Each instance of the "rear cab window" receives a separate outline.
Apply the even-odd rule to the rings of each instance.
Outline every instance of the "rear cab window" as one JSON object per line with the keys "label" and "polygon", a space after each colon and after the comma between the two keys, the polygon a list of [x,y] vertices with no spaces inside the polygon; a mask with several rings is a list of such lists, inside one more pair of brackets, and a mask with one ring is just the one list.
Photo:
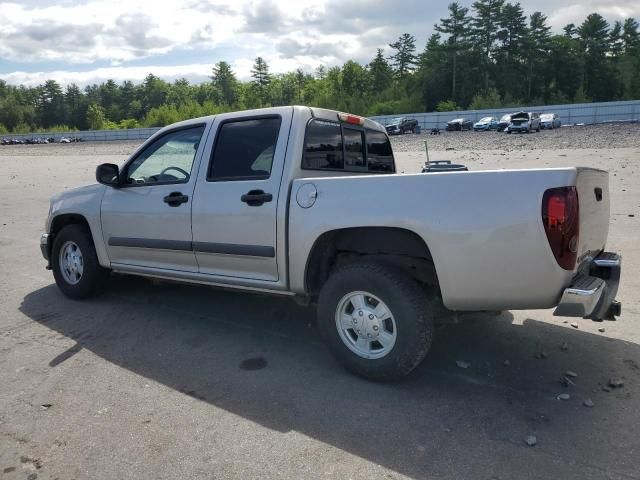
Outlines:
{"label": "rear cab window", "polygon": [[212,181],[263,180],[270,177],[274,154],[281,123],[281,118],[277,116],[266,116],[260,118],[236,119],[225,121],[220,125],[211,157],[207,180]]}
{"label": "rear cab window", "polygon": [[324,170],[366,173],[395,173],[395,166],[391,144],[386,134],[381,131],[317,119],[312,119],[307,125],[302,166],[303,170]]}

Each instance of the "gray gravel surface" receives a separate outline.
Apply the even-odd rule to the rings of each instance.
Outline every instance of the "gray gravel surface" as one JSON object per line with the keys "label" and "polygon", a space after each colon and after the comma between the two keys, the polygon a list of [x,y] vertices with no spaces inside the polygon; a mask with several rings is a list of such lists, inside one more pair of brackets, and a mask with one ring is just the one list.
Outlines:
{"label": "gray gravel surface", "polygon": [[450,132],[442,131],[440,135],[430,135],[427,131],[417,135],[411,134],[392,136],[393,151],[406,152],[424,150],[424,141],[428,140],[429,150],[501,150],[507,152],[517,150],[559,149],[592,149],[640,147],[640,123],[624,123],[599,125],[564,127],[552,130],[544,130],[528,134],[508,134],[504,132],[475,132],[471,131],[457,132]]}

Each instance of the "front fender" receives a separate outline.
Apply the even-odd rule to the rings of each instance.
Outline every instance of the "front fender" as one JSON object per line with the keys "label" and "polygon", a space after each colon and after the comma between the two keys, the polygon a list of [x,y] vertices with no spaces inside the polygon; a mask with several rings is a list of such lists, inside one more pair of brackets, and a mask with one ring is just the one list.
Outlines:
{"label": "front fender", "polygon": [[100,216],[101,204],[104,193],[107,187],[99,184],[95,184],[66,191],[56,195],[51,198],[50,209],[46,224],[46,233],[55,235],[53,228],[56,222],[65,216],[70,215],[81,216],[87,223],[91,232],[96,251],[100,265],[105,267],[109,267],[110,263],[103,240]]}

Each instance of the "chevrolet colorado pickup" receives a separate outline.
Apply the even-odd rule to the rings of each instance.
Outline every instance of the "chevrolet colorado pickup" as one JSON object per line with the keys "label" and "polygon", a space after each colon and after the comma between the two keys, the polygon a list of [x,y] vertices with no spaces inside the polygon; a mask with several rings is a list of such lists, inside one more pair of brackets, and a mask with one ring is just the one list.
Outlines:
{"label": "chevrolet colorado pickup", "polygon": [[605,251],[609,222],[608,173],[590,168],[558,168],[417,174],[397,174],[391,145],[383,126],[362,117],[323,109],[294,106],[228,113],[185,121],[164,128],[147,140],[123,165],[105,164],[96,167],[97,183],[53,196],[40,248],[62,293],[76,300],[100,291],[105,274],[113,272],[284,295],[318,303],[318,325],[332,351],[351,371],[370,379],[387,380],[402,377],[415,368],[428,352],[434,333],[433,320],[441,312],[556,308],[556,314],[600,320],[620,315],[620,304],[615,301],[621,266],[620,256]]}

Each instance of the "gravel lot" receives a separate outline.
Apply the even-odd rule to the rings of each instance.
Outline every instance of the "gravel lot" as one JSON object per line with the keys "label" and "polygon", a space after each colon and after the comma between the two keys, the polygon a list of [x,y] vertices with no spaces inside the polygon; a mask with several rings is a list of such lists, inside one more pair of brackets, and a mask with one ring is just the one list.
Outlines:
{"label": "gravel lot", "polygon": [[[312,307],[303,308],[282,299],[203,288],[152,283],[138,278],[114,277],[102,297],[86,302],[71,302],[58,292],[39,252],[38,243],[50,197],[54,192],[92,182],[96,163],[123,161],[139,142],[0,147],[2,201],[0,235],[0,473],[2,479],[224,478],[449,479],[640,479],[640,326],[640,247],[640,162],[639,125],[573,128],[537,134],[450,133],[437,137],[410,135],[393,139],[400,171],[416,172],[423,162],[422,139],[429,138],[432,158],[462,161],[472,169],[576,165],[599,166],[611,171],[612,212],[608,247],[624,254],[624,267],[620,297],[624,312],[618,322],[595,323],[578,319],[578,329],[545,311],[516,311],[495,315],[465,315],[459,323],[441,326],[429,357],[410,379],[398,384],[373,384],[346,374],[319,341]],[[603,391],[610,377],[622,378],[624,387]],[[578,374],[568,388],[559,382],[568,370]],[[538,444],[530,447],[524,441],[534,435]],[[570,400],[557,400],[566,392]],[[471,364],[461,369],[457,361]]]}
{"label": "gravel lot", "polygon": [[506,152],[520,150],[581,149],[640,148],[640,123],[621,123],[615,124],[565,127],[526,134],[508,134],[504,132],[475,132],[471,131],[457,132],[451,132],[441,131],[441,135],[431,135],[427,132],[417,135],[392,136],[394,151],[405,152],[424,150],[424,140],[428,140],[429,148],[435,150],[443,150],[450,149],[475,151],[480,150],[500,150]]}

